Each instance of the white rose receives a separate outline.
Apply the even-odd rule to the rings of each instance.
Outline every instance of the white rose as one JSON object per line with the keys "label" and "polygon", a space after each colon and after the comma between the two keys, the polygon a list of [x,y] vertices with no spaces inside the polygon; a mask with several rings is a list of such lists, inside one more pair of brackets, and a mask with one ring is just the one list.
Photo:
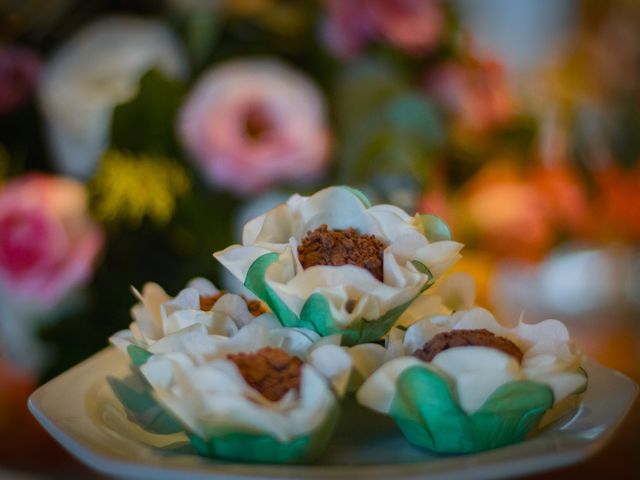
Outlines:
{"label": "white rose", "polygon": [[48,137],[57,164],[61,171],[84,178],[90,177],[109,142],[108,137],[112,113],[115,106],[130,99],[136,94],[138,83],[143,74],[153,68],[157,68],[171,78],[182,77],[187,73],[186,56],[176,36],[168,27],[156,21],[129,16],[111,16],[86,26],[55,52],[44,69],[38,89],[40,104],[46,120]]}

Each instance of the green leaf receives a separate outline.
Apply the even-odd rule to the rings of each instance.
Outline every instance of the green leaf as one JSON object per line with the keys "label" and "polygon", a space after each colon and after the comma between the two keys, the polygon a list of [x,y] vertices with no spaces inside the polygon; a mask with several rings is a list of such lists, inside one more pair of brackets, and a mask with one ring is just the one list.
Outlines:
{"label": "green leaf", "polygon": [[127,345],[127,352],[133,364],[137,367],[139,367],[145,363],[153,354],[142,348],[135,345]]}
{"label": "green leaf", "polygon": [[114,377],[108,377],[107,381],[116,397],[123,405],[127,414],[128,419],[132,421],[148,432],[160,434],[168,434],[182,432],[183,429],[179,422],[160,405],[152,395],[150,386],[136,372],[122,380]]}
{"label": "green leaf", "polygon": [[440,453],[465,453],[478,452],[511,444],[522,440],[535,426],[553,403],[553,395],[550,388],[544,384],[528,381],[514,381],[501,386],[486,400],[482,407],[469,416],[463,411],[456,401],[449,384],[435,372],[423,367],[412,367],[402,373],[396,383],[397,390],[391,405],[390,414],[410,442],[415,445]]}
{"label": "green leaf", "polygon": [[190,440],[197,453],[203,456],[254,463],[299,464],[312,462],[322,454],[328,444],[337,422],[339,410],[336,405],[329,413],[327,417],[316,430],[306,435],[296,438],[289,442],[282,442],[268,435],[244,432],[237,432],[221,431],[211,428],[206,431],[206,440],[195,435],[189,435]]}
{"label": "green leaf", "polygon": [[447,240],[451,240],[452,237],[451,232],[447,224],[440,218],[432,214],[422,214],[420,217],[424,233],[428,240],[432,242]]}
{"label": "green leaf", "polygon": [[168,79],[160,70],[152,69],[142,76],[139,83],[137,96],[128,101],[119,105],[114,109],[111,129],[111,147],[134,152],[151,153],[174,156],[178,151],[177,143],[175,137],[175,119],[177,111],[181,104],[184,88],[181,82]]}

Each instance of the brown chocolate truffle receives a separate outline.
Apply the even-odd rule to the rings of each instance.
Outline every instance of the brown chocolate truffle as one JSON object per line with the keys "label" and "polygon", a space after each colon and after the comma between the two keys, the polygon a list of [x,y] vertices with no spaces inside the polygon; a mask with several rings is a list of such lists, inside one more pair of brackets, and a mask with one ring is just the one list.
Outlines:
{"label": "brown chocolate truffle", "polygon": [[422,360],[429,362],[439,353],[450,348],[470,346],[483,346],[493,348],[501,351],[516,358],[518,362],[522,361],[523,353],[513,342],[506,338],[494,334],[488,330],[483,329],[470,330],[453,330],[437,334],[420,349],[415,351],[413,355]]}
{"label": "brown chocolate truffle", "polygon": [[370,272],[376,279],[383,281],[383,252],[385,248],[385,244],[374,236],[361,234],[352,228],[344,230],[329,230],[325,223],[318,228],[308,232],[298,247],[299,259],[304,269],[318,265],[324,265],[339,266],[348,264],[364,268]]}
{"label": "brown chocolate truffle", "polygon": [[290,356],[287,352],[278,348],[265,347],[254,353],[246,353],[230,354],[226,357],[236,364],[246,382],[261,393],[264,397],[272,401],[279,401],[289,390],[294,389],[299,392],[302,372],[302,362],[299,358]]}

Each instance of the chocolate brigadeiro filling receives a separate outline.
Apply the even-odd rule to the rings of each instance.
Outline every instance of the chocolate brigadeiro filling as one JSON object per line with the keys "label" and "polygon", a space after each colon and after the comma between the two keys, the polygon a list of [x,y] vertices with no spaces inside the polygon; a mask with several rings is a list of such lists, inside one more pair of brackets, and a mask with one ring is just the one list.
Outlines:
{"label": "chocolate brigadeiro filling", "polygon": [[352,228],[344,230],[329,230],[326,223],[314,230],[308,232],[298,247],[298,257],[304,269],[318,265],[340,266],[349,264],[364,268],[370,272],[378,281],[383,281],[383,252],[386,245],[373,235],[362,235]]}
{"label": "chocolate brigadeiro filling", "polygon": [[437,334],[420,349],[415,351],[413,355],[418,358],[427,362],[432,361],[435,356],[441,352],[450,348],[469,346],[483,346],[493,348],[512,356],[521,362],[523,357],[523,353],[513,342],[506,338],[497,335],[485,329],[470,329],[468,330],[453,330]]}
{"label": "chocolate brigadeiro filling", "polygon": [[287,352],[278,348],[265,347],[254,353],[246,353],[230,354],[226,357],[236,364],[246,382],[261,393],[264,397],[272,401],[279,401],[290,389],[300,390],[302,362],[299,358],[290,356]]}
{"label": "chocolate brigadeiro filling", "polygon": [[[211,296],[200,296],[200,310],[205,311],[210,311],[218,300],[227,292],[221,291]],[[266,308],[262,302],[258,300],[249,300],[244,297],[242,297],[247,305],[249,312],[255,317],[267,312]]]}

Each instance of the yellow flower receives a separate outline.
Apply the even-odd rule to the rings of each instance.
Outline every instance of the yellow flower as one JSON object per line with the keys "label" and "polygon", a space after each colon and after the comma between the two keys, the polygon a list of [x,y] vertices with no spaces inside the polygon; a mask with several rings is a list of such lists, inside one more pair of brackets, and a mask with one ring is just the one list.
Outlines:
{"label": "yellow flower", "polygon": [[90,188],[94,201],[94,211],[97,218],[104,222],[123,221],[137,227],[145,216],[158,225],[164,225],[170,220],[175,210],[177,199],[191,190],[191,182],[185,169],[173,160],[161,157],[110,150],[103,155],[98,172],[91,181]]}

